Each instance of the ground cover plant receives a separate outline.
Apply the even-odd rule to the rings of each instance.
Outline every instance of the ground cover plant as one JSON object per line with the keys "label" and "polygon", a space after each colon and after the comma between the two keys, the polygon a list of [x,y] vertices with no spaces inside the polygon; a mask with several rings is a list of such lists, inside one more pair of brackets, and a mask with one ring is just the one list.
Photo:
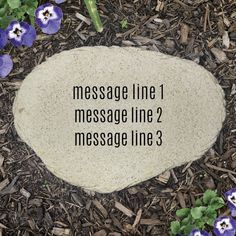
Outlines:
{"label": "ground cover plant", "polygon": [[197,199],[194,207],[190,208],[183,208],[176,211],[176,216],[181,220],[171,222],[171,235],[196,236],[211,236],[206,230],[210,229],[217,236],[234,236],[236,233],[236,220],[232,217],[236,217],[236,188],[230,190],[225,193],[225,198],[229,207],[231,212],[231,216],[222,215],[218,217],[218,210],[224,207],[225,205],[224,199],[219,196],[216,192],[212,190],[208,190],[204,193],[202,197]]}

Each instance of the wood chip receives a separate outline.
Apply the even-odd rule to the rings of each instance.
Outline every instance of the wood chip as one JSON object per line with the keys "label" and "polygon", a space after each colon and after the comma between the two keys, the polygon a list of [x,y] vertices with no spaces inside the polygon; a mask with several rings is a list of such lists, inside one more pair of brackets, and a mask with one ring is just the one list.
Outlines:
{"label": "wood chip", "polygon": [[178,183],[178,178],[177,178],[173,169],[170,170],[172,176],[174,180],[174,183]]}
{"label": "wood chip", "polygon": [[115,208],[116,208],[122,212],[129,217],[131,217],[135,215],[133,211],[129,209],[120,203],[116,201],[115,204]]}
{"label": "wood chip", "polygon": [[31,194],[26,190],[23,188],[21,188],[20,191],[21,194],[28,199],[29,197],[30,199]]}
{"label": "wood chip", "polygon": [[222,37],[223,43],[224,46],[228,49],[230,46],[230,42],[229,35],[227,31],[224,31],[224,33]]}
{"label": "wood chip", "polygon": [[111,213],[110,216],[113,222],[113,225],[120,229],[121,231],[123,227],[122,226],[122,225],[118,219]]}
{"label": "wood chip", "polygon": [[211,51],[214,55],[217,60],[222,63],[228,61],[228,59],[224,51],[221,50],[217,48],[213,47],[212,49],[211,47]]}
{"label": "wood chip", "polygon": [[181,24],[180,35],[180,43],[183,45],[187,45],[188,43],[188,37],[190,29],[188,25],[186,24]]}
{"label": "wood chip", "polygon": [[122,234],[117,232],[111,232],[113,233],[109,233],[108,236],[122,236]]}
{"label": "wood chip", "polygon": [[58,236],[65,236],[70,235],[70,229],[59,228],[57,227],[53,227],[52,234]]}
{"label": "wood chip", "polygon": [[138,188],[134,187],[130,187],[130,188],[126,190],[130,193],[128,194],[134,195],[138,193],[139,192]]}
{"label": "wood chip", "polygon": [[219,35],[222,36],[223,36],[224,32],[225,32],[224,27],[225,29],[224,23],[222,18],[221,17],[218,21],[217,25],[218,27]]}
{"label": "wood chip", "polygon": [[160,182],[164,184],[168,184],[167,183],[169,180],[171,174],[170,171],[167,171],[159,175],[156,179]]}
{"label": "wood chip", "polygon": [[107,236],[107,234],[105,230],[101,230],[93,234],[93,236]]}
{"label": "wood chip", "polygon": [[84,22],[88,25],[91,25],[91,20],[88,18],[77,12],[75,15],[76,17],[77,18]]}
{"label": "wood chip", "polygon": [[164,3],[166,3],[162,0],[157,0],[157,4],[155,10],[155,11],[160,12],[164,9]]}
{"label": "wood chip", "polygon": [[212,165],[208,163],[205,164],[205,165],[210,168],[216,170],[224,172],[226,172],[236,175],[236,172],[223,168]]}
{"label": "wood chip", "polygon": [[7,229],[7,227],[1,223],[0,224],[0,228],[5,229]]}
{"label": "wood chip", "polygon": [[190,162],[183,168],[182,173],[186,172],[187,169],[188,171],[188,168],[192,165],[193,161]]}
{"label": "wood chip", "polygon": [[73,193],[71,194],[72,198],[76,204],[80,207],[83,207],[83,204],[81,200],[77,194]]}
{"label": "wood chip", "polygon": [[227,17],[225,16],[224,15],[223,21],[226,26],[229,27],[231,24]]}
{"label": "wood chip", "polygon": [[131,41],[127,40],[122,40],[122,45],[127,46],[135,46],[135,43]]}
{"label": "wood chip", "polygon": [[4,161],[4,157],[0,154],[0,167],[2,167]]}
{"label": "wood chip", "polygon": [[10,183],[8,178],[6,179],[1,182],[0,183],[0,191],[1,191]]}
{"label": "wood chip", "polygon": [[228,175],[231,180],[232,180],[235,185],[236,185],[236,179],[230,172]]}
{"label": "wood chip", "polygon": [[101,212],[105,219],[106,217],[107,219],[108,213],[107,211],[100,202],[96,199],[92,201],[95,207]]}
{"label": "wood chip", "polygon": [[160,221],[161,220],[155,219],[141,219],[140,222],[141,225],[151,225],[149,226],[158,225],[165,225],[165,223]]}
{"label": "wood chip", "polygon": [[31,219],[27,220],[29,225],[32,230],[35,230],[36,229],[36,225],[34,219]]}
{"label": "wood chip", "polygon": [[137,226],[140,221],[142,213],[142,209],[139,209],[136,215],[135,221],[134,222],[132,226],[134,228]]}
{"label": "wood chip", "polygon": [[177,197],[179,201],[181,208],[186,208],[186,202],[185,204],[184,194],[183,196],[182,192],[179,191],[177,194]]}

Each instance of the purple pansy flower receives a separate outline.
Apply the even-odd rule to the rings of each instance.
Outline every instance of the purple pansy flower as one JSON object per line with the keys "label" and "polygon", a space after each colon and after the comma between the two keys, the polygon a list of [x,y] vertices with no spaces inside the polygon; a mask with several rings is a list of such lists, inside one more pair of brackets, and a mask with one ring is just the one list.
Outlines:
{"label": "purple pansy flower", "polygon": [[12,43],[15,46],[20,46],[24,45],[30,47],[32,46],[36,38],[36,32],[34,28],[32,26],[25,22],[12,21],[9,25],[6,30],[8,38]]}
{"label": "purple pansy flower", "polygon": [[234,218],[236,215],[236,188],[234,188],[230,190],[225,193],[225,197],[227,201],[229,207],[231,211],[231,214]]}
{"label": "purple pansy flower", "polygon": [[0,55],[0,76],[1,78],[5,78],[11,71],[13,67],[13,63],[11,57],[8,55]]}
{"label": "purple pansy flower", "polygon": [[60,28],[61,23],[63,15],[62,11],[60,8],[49,3],[47,3],[38,7],[35,12],[36,22],[37,25],[41,28],[44,33],[48,34],[52,34],[57,33]]}
{"label": "purple pansy flower", "polygon": [[216,219],[214,223],[214,232],[216,236],[235,236],[236,230],[236,222],[232,217],[228,217],[224,216]]}
{"label": "purple pansy flower", "polygon": [[7,35],[5,30],[4,29],[0,29],[0,49],[2,49],[6,46],[7,42]]}
{"label": "purple pansy flower", "polygon": [[200,230],[194,229],[194,231],[193,229],[189,235],[190,236],[209,236],[209,235],[206,231],[202,230]]}

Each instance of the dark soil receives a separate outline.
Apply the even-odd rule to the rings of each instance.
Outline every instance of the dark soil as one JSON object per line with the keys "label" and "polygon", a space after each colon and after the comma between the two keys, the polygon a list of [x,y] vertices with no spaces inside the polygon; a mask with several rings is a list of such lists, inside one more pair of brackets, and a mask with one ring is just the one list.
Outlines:
{"label": "dark soil", "polygon": [[[86,236],[155,235],[169,235],[169,226],[171,221],[175,219],[175,211],[181,207],[192,206],[196,198],[200,196],[207,189],[217,189],[220,195],[236,185],[236,11],[236,2],[232,0],[137,0],[133,1],[125,0],[114,1],[104,0],[99,1],[98,5],[104,24],[104,32],[96,33],[92,25],[88,25],[76,17],[76,12],[88,17],[88,13],[81,1],[72,0],[62,5],[64,16],[62,28],[57,35],[49,36],[38,33],[38,38],[33,48],[14,48],[10,45],[3,53],[10,53],[14,59],[15,68],[8,78],[0,81],[0,235],[82,235]],[[227,117],[222,131],[214,147],[198,161],[174,169],[166,173],[164,177],[160,176],[130,188],[110,194],[100,194],[84,191],[78,187],[72,186],[55,177],[47,170],[42,162],[27,145],[20,140],[15,131],[13,123],[12,106],[15,94],[25,76],[38,64],[54,54],[61,51],[88,45],[92,46],[101,45],[138,46],[195,61],[204,67],[215,75],[225,92],[226,98]],[[124,19],[128,19],[128,29],[122,29],[120,22]],[[115,202],[121,203],[125,208],[122,212],[115,207]],[[227,48],[228,34],[231,46]],[[130,215],[128,209],[135,213]]]}

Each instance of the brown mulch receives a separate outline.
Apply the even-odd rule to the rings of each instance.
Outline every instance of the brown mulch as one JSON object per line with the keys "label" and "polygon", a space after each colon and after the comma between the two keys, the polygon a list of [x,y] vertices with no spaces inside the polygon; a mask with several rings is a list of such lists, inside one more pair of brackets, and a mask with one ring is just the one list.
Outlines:
{"label": "brown mulch", "polygon": [[[196,199],[207,189],[217,189],[220,195],[236,185],[236,11],[236,2],[232,0],[164,0],[122,0],[116,1],[100,0],[98,4],[104,24],[104,31],[98,35],[90,24],[87,12],[81,1],[70,0],[67,4],[63,4],[64,19],[62,28],[57,35],[49,36],[38,33],[38,38],[33,48],[13,48],[10,44],[3,53],[10,53],[14,59],[15,67],[9,78],[0,81],[0,235],[83,235],[87,236],[156,235],[169,235],[169,223],[175,219],[175,211],[182,207],[191,207]],[[88,45],[90,46],[103,45],[136,46],[158,51],[195,61],[204,67],[215,75],[225,92],[226,98],[227,117],[222,131],[214,147],[198,161],[176,168],[150,180],[130,188],[110,194],[101,194],[85,191],[77,187],[70,185],[55,177],[47,170],[42,162],[27,145],[20,140],[15,131],[13,123],[12,106],[15,94],[25,76],[38,64],[54,54],[61,51]],[[128,19],[128,29],[122,29],[120,23],[124,19]],[[78,13],[88,18],[84,21]]]}

